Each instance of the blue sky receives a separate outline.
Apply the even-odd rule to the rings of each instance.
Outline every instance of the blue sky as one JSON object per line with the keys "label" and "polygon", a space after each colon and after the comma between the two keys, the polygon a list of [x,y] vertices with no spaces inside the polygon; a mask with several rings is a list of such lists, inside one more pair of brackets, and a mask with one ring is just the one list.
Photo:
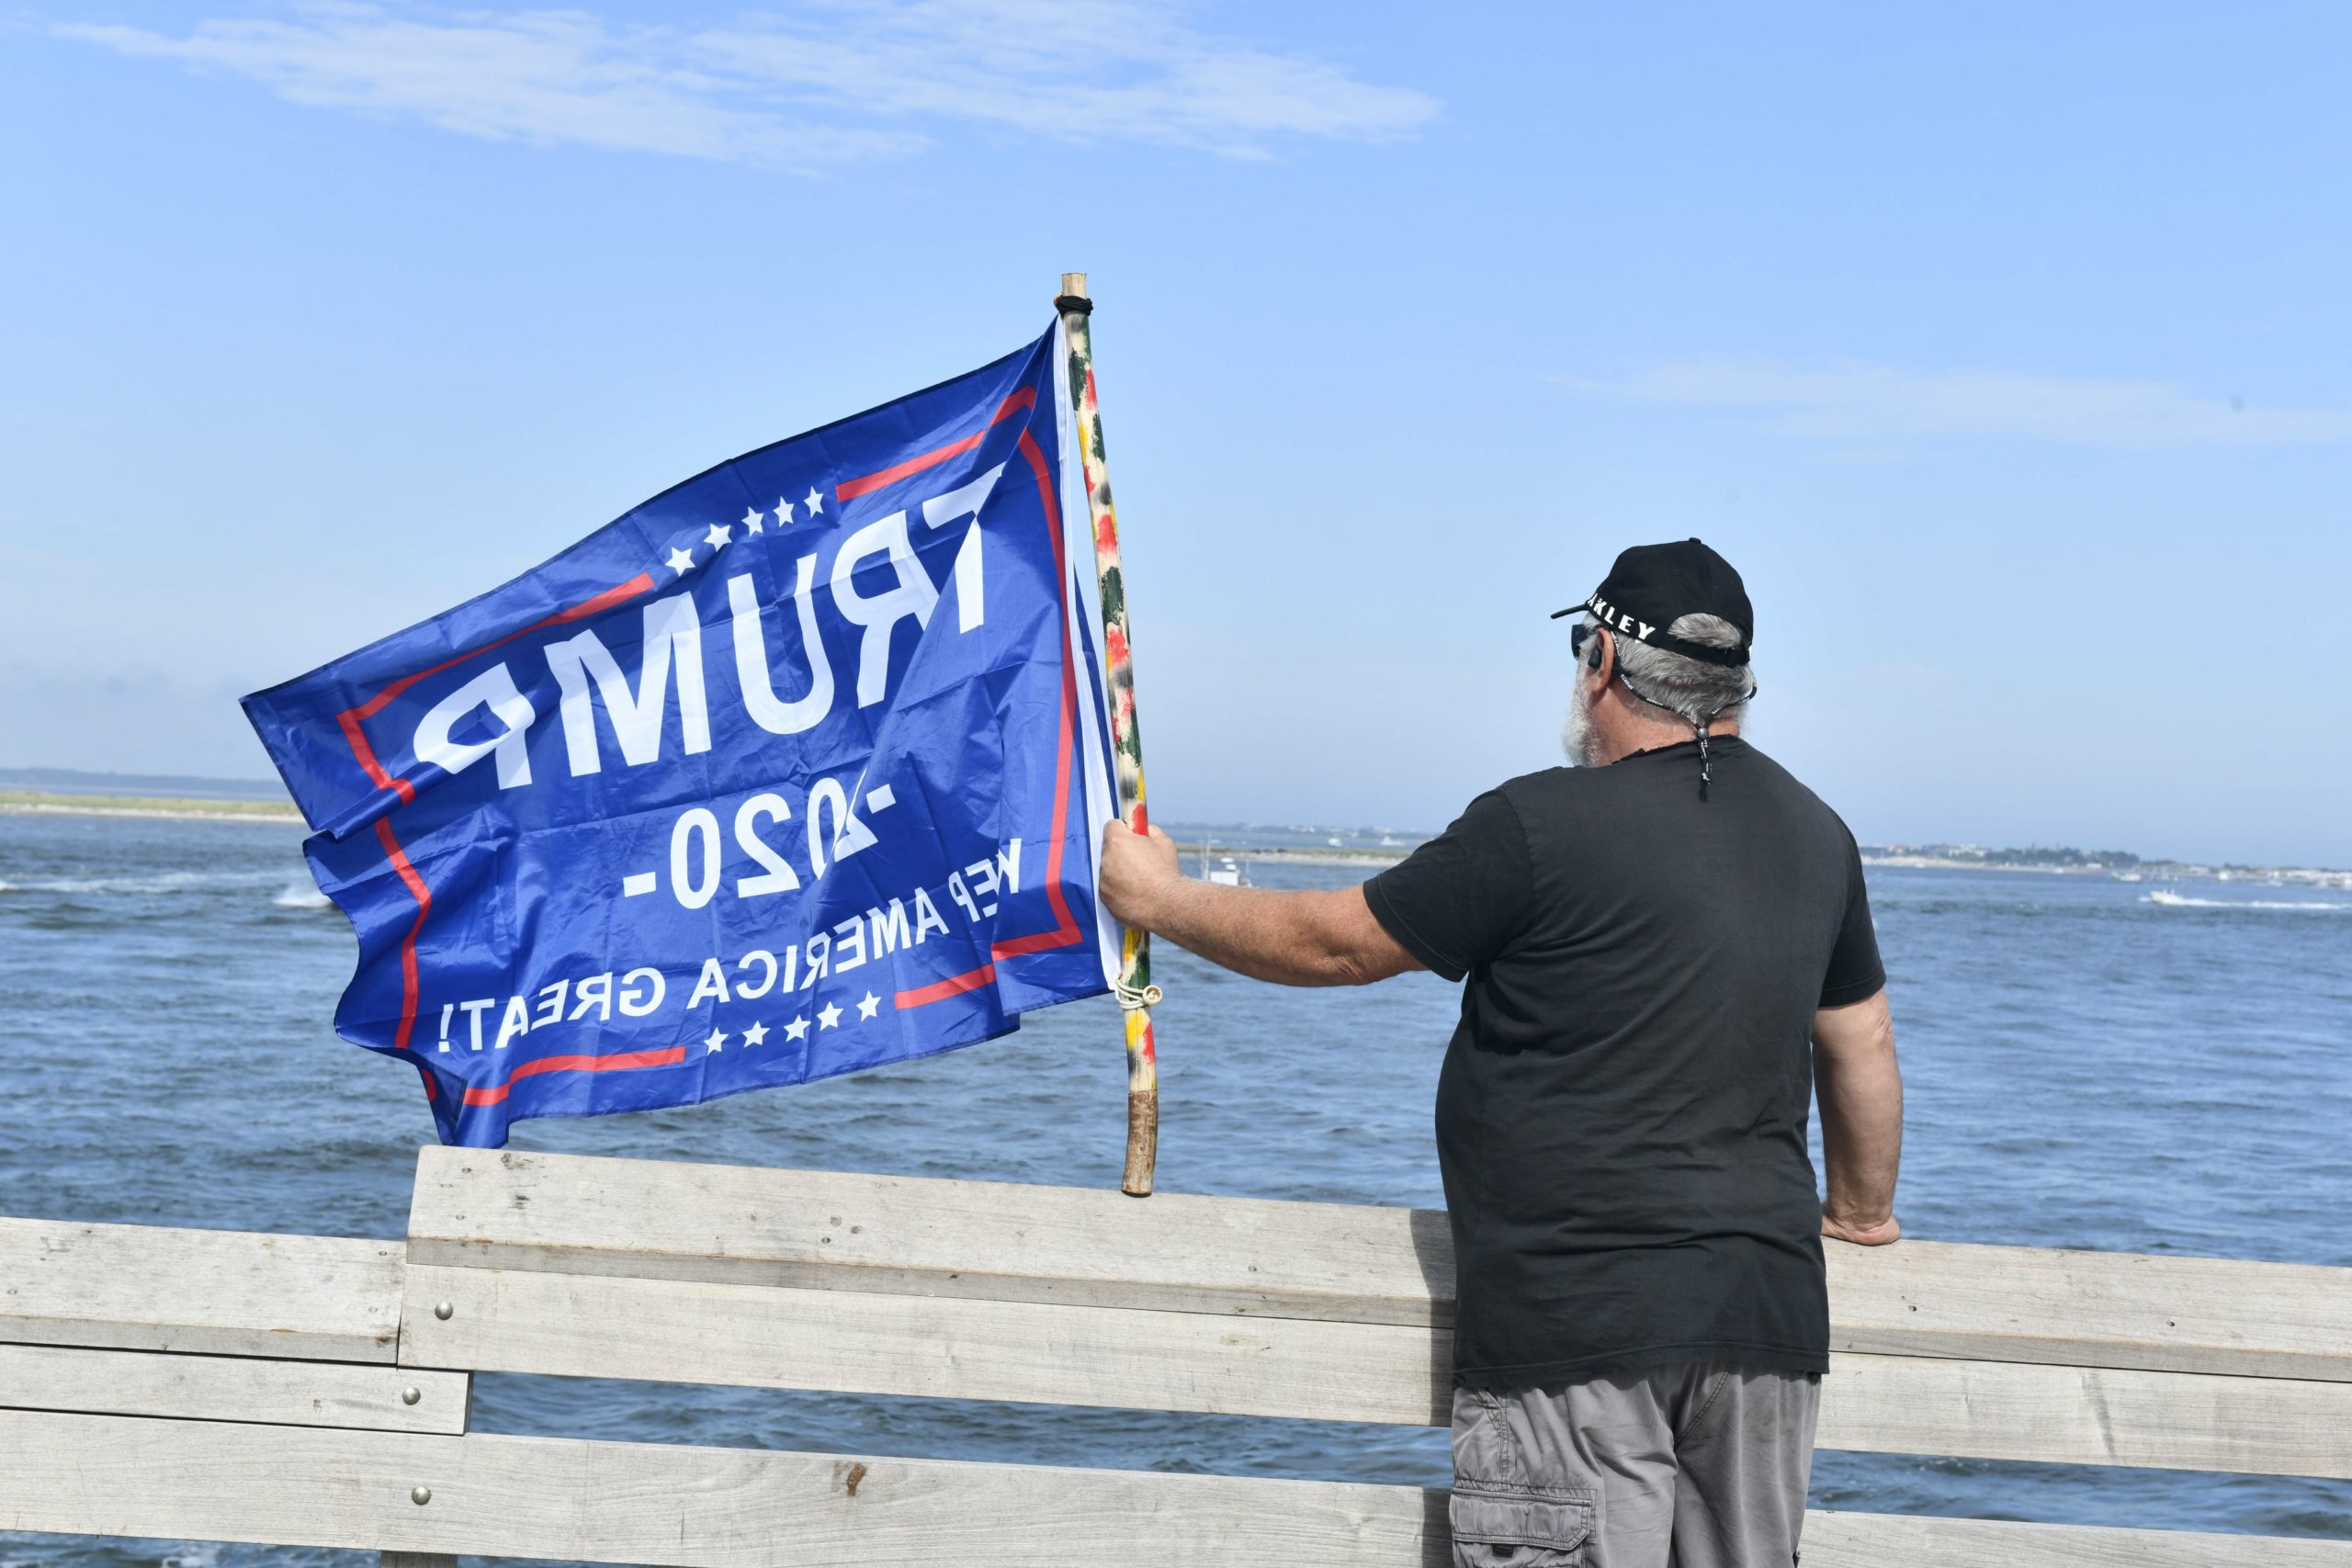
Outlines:
{"label": "blue sky", "polygon": [[2352,100],[2340,90],[2352,14],[2340,6],[1493,6],[835,0],[771,12],[223,4],[0,12],[0,764],[260,775],[268,768],[233,699],[471,595],[712,461],[967,368],[1034,336],[1065,267],[1091,273],[1106,428],[1132,570],[1140,701],[1154,799],[1170,818],[1437,826],[1487,784],[1556,761],[1566,636],[1545,615],[1588,592],[1623,544],[1702,534],[1742,568],[1758,606],[1757,739],[1823,792],[1864,839],[2093,843],[2184,855],[2352,863],[2352,752],[2333,678],[2352,547]]}

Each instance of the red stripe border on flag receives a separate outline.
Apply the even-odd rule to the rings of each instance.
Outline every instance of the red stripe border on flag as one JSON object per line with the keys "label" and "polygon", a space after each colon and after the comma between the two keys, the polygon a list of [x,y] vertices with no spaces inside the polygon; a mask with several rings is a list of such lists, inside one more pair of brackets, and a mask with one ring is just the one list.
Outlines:
{"label": "red stripe border on flag", "polygon": [[[1058,586],[1062,671],[1055,790],[1045,886],[1057,922],[1051,930],[991,944],[989,963],[935,982],[894,993],[894,1008],[900,1011],[967,994],[995,983],[997,960],[1074,945],[1085,940],[1062,892],[1061,873],[1067,834],[1077,697],[1075,659],[1069,624],[1069,571],[1061,516],[1050,470],[1032,433],[1023,429],[1017,445],[1035,479],[1051,540]],[[981,439],[979,433],[836,488],[840,496],[862,494],[970,449]],[[990,420],[990,427],[1035,406],[1035,389],[1025,386],[1005,399]]]}
{"label": "red stripe border on flag", "polygon": [[683,1044],[667,1048],[606,1055],[571,1055],[537,1058],[519,1063],[504,1080],[493,1085],[467,1088],[463,1102],[468,1107],[501,1103],[506,1100],[515,1080],[552,1071],[594,1072],[674,1065],[685,1059],[685,1048]]}
{"label": "red stripe border on flag", "polygon": [[[366,701],[338,715],[338,722],[361,769],[379,790],[392,789],[403,806],[415,798],[415,788],[405,779],[392,777],[383,768],[365,733],[362,723],[418,682],[537,630],[585,618],[650,592],[654,583],[648,572],[517,630],[388,684]],[[372,826],[392,868],[419,908],[399,947],[402,986],[401,1010],[395,1029],[395,1050],[409,1051],[421,993],[416,948],[419,935],[432,907],[431,890],[406,853],[387,818],[379,817]],[[428,1099],[438,1098],[436,1079],[419,1064]]]}

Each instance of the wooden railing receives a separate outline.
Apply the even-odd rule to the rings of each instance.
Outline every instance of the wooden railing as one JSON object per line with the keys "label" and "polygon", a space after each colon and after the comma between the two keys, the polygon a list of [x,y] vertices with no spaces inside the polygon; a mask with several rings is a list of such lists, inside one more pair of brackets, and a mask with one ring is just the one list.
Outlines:
{"label": "wooden railing", "polygon": [[[468,1432],[469,1375],[496,1371],[1408,1424],[1446,1420],[1452,1263],[1442,1216],[1426,1212],[1071,1190],[429,1148],[422,1153],[407,1244],[0,1220],[0,1529],[372,1549],[410,1568],[457,1553],[677,1565],[1117,1562],[1409,1568],[1445,1561],[1444,1495],[1410,1487],[701,1449]],[[1883,1251],[1832,1250],[1836,1363],[1823,1388],[1823,1448],[2352,1479],[2352,1270],[1909,1242]],[[1812,1567],[2108,1564],[2352,1568],[2352,1543],[1816,1512],[1804,1538]]]}

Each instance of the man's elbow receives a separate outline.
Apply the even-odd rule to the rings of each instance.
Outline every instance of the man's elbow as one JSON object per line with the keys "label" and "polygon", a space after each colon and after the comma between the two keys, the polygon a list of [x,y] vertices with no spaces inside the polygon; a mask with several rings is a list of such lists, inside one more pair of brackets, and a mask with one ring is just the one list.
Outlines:
{"label": "man's elbow", "polygon": [[1323,984],[1335,987],[1369,985],[1388,977],[1397,971],[1381,967],[1374,955],[1356,950],[1334,950],[1326,954],[1321,968]]}
{"label": "man's elbow", "polygon": [[1840,1066],[1865,1064],[1893,1065],[1895,1055],[1894,1033],[1884,988],[1860,1002],[1822,1010],[1816,1014],[1813,1034],[1815,1059]]}
{"label": "man's elbow", "polygon": [[1282,977],[1289,984],[1316,987],[1364,986],[1421,965],[1374,919],[1359,889],[1294,896],[1293,922],[1281,943],[1285,952]]}
{"label": "man's elbow", "polygon": [[1324,983],[1335,986],[1362,986],[1375,983],[1423,965],[1382,928],[1367,917],[1360,921],[1348,921],[1327,942],[1324,966],[1329,977]]}

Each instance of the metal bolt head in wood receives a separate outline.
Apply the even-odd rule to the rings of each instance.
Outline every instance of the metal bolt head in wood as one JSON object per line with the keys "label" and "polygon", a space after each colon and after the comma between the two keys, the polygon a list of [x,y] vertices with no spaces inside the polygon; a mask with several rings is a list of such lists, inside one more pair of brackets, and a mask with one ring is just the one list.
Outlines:
{"label": "metal bolt head in wood", "polygon": [[417,1387],[413,1385],[404,1389],[401,1395],[401,1402],[407,1405],[413,1406],[418,1404],[422,1398],[421,1390]]}
{"label": "metal bolt head in wood", "polygon": [[420,1506],[429,1504],[432,1495],[430,1488],[420,1484],[412,1489],[411,1496],[413,1503]]}
{"label": "metal bolt head in wood", "polygon": [[433,1310],[436,1319],[447,1321],[452,1317],[454,1313],[453,1303],[446,1300],[435,1304]]}

